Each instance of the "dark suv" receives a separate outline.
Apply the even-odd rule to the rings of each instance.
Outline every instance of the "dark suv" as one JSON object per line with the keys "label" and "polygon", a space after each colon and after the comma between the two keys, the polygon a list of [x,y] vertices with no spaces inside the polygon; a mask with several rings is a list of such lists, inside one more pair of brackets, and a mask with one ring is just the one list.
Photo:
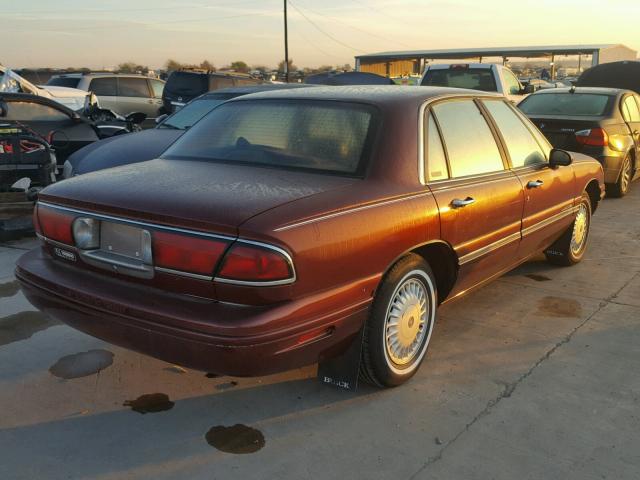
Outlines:
{"label": "dark suv", "polygon": [[171,113],[180,108],[193,99],[207,92],[224,88],[252,85],[262,83],[262,81],[248,75],[233,73],[206,72],[186,71],[174,71],[168,78],[162,95],[163,105],[163,113]]}

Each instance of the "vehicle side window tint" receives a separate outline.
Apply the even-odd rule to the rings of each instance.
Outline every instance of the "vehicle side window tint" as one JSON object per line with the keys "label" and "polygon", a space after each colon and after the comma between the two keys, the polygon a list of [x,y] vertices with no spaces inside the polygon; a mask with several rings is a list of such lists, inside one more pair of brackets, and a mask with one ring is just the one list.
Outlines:
{"label": "vehicle side window tint", "polygon": [[521,93],[521,89],[520,84],[516,77],[509,71],[505,69],[502,70],[505,82],[505,89],[507,93],[513,95],[517,95]]}
{"label": "vehicle side window tint", "polygon": [[93,92],[96,96],[117,96],[117,91],[116,78],[98,78],[92,79],[90,83],[89,90]]}
{"label": "vehicle side window tint", "polygon": [[68,120],[70,117],[63,112],[49,106],[37,103],[23,102],[7,102],[7,115],[0,120],[27,121],[59,121]]}
{"label": "vehicle side window tint", "polygon": [[148,88],[146,78],[118,78],[118,96],[125,97],[138,97],[147,98],[150,96]]}
{"label": "vehicle side window tint", "polygon": [[544,152],[531,132],[513,110],[502,100],[497,99],[495,100],[483,100],[483,102],[490,113],[502,134],[505,143],[510,156],[513,168],[534,165],[547,162]]}
{"label": "vehicle side window tint", "polygon": [[162,96],[164,88],[164,82],[158,80],[152,79],[151,78],[150,82],[154,96],[154,98],[162,98]]}
{"label": "vehicle side window tint", "polygon": [[445,148],[448,155],[451,177],[458,177],[499,171],[504,170],[502,158],[494,137],[485,119],[473,100],[458,100],[456,101],[448,101],[435,105],[432,109],[440,126]]}
{"label": "vehicle side window tint", "polygon": [[630,119],[626,121],[635,122],[640,122],[640,111],[638,106],[632,95],[625,98],[625,106],[628,112],[629,118]]}
{"label": "vehicle side window tint", "polygon": [[449,178],[446,158],[438,129],[433,116],[429,114],[426,136],[427,141],[425,146],[427,178],[430,182]]}

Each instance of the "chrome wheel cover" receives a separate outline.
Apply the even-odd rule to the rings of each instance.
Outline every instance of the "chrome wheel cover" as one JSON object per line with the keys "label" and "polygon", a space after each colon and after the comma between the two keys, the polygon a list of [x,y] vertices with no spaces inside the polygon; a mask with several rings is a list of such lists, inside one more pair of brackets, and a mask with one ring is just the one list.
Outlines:
{"label": "chrome wheel cover", "polygon": [[[430,334],[432,325],[434,298],[422,279],[414,275],[408,278],[409,274],[399,284],[391,298],[387,309],[385,321],[384,342],[385,356],[390,366],[396,365],[403,371],[421,358],[426,346],[425,337]],[[432,283],[427,278],[428,284]]]}
{"label": "chrome wheel cover", "polygon": [[620,186],[623,193],[627,193],[631,179],[631,163],[628,156],[627,158],[626,156],[623,166],[621,174],[621,184]]}
{"label": "chrome wheel cover", "polygon": [[571,252],[576,256],[581,253],[585,246],[589,228],[589,213],[588,208],[583,202],[580,206],[574,222],[573,230],[571,240]]}

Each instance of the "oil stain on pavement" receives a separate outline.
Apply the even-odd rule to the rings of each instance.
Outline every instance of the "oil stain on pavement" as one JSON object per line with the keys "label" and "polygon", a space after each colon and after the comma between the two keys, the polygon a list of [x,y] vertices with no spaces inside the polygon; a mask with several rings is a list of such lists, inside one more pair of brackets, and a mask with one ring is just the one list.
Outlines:
{"label": "oil stain on pavement", "polygon": [[20,290],[19,284],[17,280],[13,280],[13,281],[0,284],[0,298],[4,298],[11,297],[17,294]]}
{"label": "oil stain on pavement", "polygon": [[532,273],[530,274],[526,274],[525,277],[526,277],[539,282],[545,281],[549,281],[552,279],[544,275]]}
{"label": "oil stain on pavement", "polygon": [[551,296],[547,296],[540,299],[538,303],[538,313],[550,317],[563,317],[561,318],[570,317],[579,318],[582,314],[582,308],[579,302],[573,299]]}
{"label": "oil stain on pavement", "polygon": [[51,374],[60,378],[67,379],[79,378],[95,374],[109,367],[113,362],[113,353],[109,351],[101,349],[96,349],[63,357],[58,360],[49,370]]}
{"label": "oil stain on pavement", "polygon": [[175,403],[171,401],[167,395],[162,393],[154,393],[152,394],[146,394],[141,396],[134,400],[128,400],[123,403],[123,406],[131,407],[133,411],[143,414],[150,413],[155,413],[172,409]]}
{"label": "oil stain on pavement", "polygon": [[235,454],[248,454],[257,452],[265,446],[265,440],[263,434],[258,430],[241,424],[237,424],[229,427],[223,426],[214,426],[205,434],[205,438],[208,444],[223,452]]}
{"label": "oil stain on pavement", "polygon": [[26,311],[0,318],[0,346],[23,340],[30,338],[33,334],[59,324],[59,323],[40,312],[34,311]]}

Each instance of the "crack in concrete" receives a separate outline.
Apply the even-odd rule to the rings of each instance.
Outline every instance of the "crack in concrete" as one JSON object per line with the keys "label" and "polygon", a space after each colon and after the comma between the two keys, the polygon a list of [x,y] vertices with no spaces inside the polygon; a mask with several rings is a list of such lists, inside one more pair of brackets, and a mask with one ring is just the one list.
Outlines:
{"label": "crack in concrete", "polygon": [[492,412],[494,408],[505,398],[509,398],[518,386],[530,376],[544,362],[548,359],[562,346],[570,342],[575,334],[606,306],[613,303],[612,300],[637,277],[640,273],[637,273],[614,293],[601,300],[597,309],[592,312],[588,317],[574,328],[532,365],[532,367],[514,381],[506,384],[503,390],[494,398],[489,401],[483,409],[454,436],[451,440],[447,441],[436,455],[428,458],[426,462],[414,473],[408,479],[413,480],[421,473],[430,466],[442,459],[444,452],[472,427],[477,422]]}

